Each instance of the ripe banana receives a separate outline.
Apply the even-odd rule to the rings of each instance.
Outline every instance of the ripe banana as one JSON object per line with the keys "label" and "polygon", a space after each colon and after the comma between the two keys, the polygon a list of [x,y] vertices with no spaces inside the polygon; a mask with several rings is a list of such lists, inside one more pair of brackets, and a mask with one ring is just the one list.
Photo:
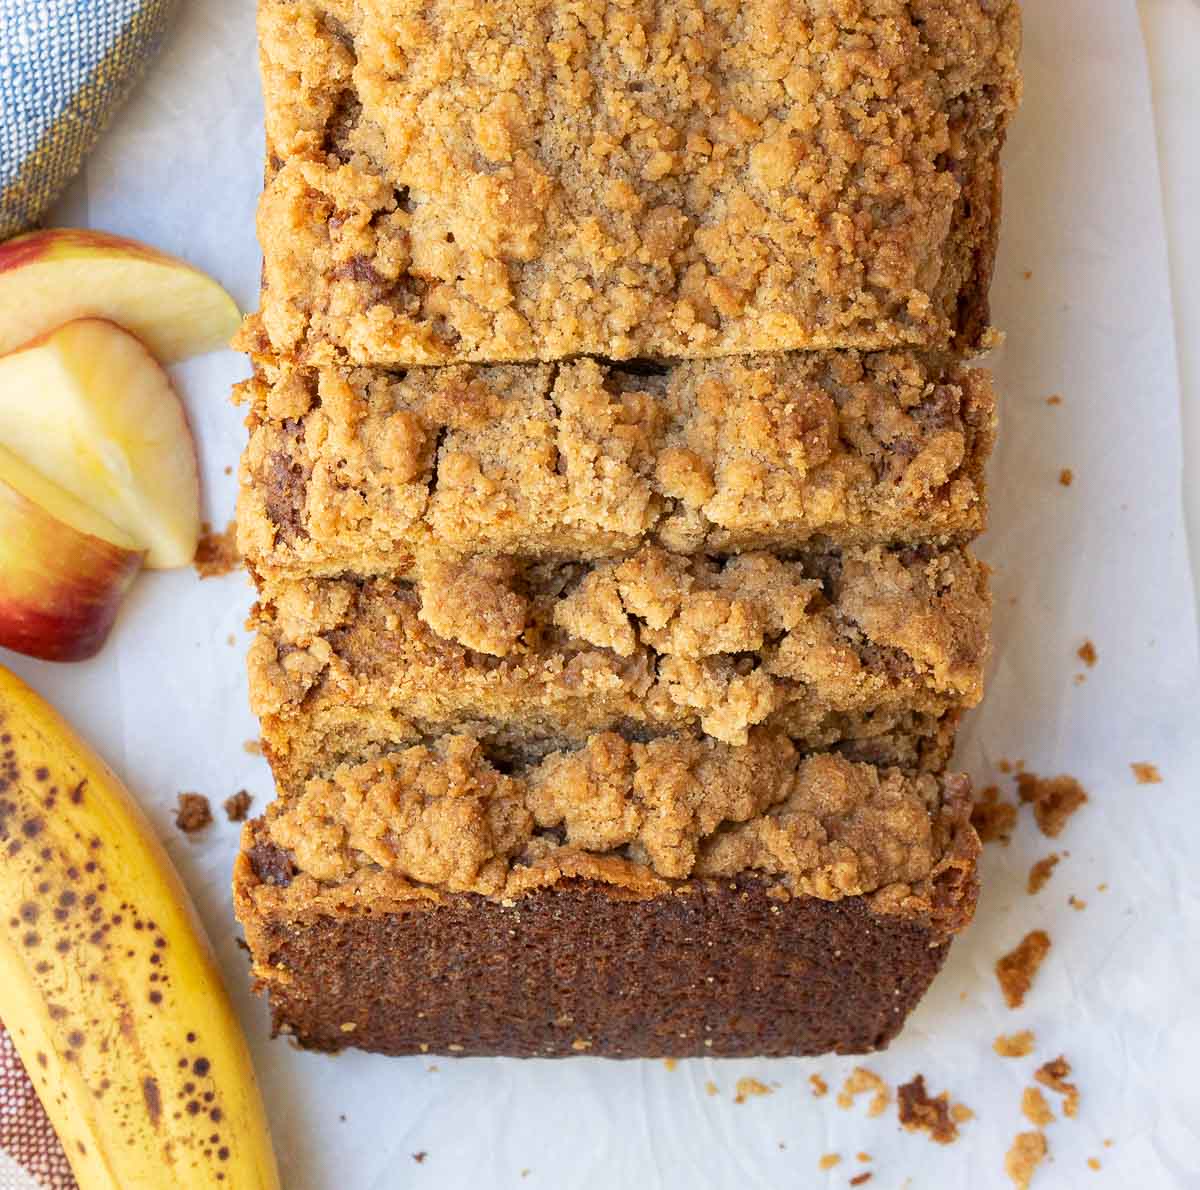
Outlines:
{"label": "ripe banana", "polygon": [[278,1190],[279,1180],[262,1102],[247,1045],[186,892],[145,818],[119,780],[41,698],[0,665],[0,1014],[59,1135],[82,1190],[176,1190],[225,1186],[233,1190]]}

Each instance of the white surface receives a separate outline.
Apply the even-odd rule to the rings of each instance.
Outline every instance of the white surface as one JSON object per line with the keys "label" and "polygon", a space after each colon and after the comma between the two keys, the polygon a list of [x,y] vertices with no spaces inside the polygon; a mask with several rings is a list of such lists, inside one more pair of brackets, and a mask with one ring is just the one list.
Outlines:
{"label": "white surface", "polygon": [[[865,1063],[896,1084],[918,1071],[978,1113],[949,1149],[900,1131],[893,1112],[877,1120],[810,1098],[807,1075],[819,1072],[836,1089],[853,1060],[645,1063],[408,1060],[304,1055],[266,1037],[266,1010],[247,995],[244,958],[235,946],[227,888],[237,829],[220,820],[202,841],[186,842],[170,824],[176,792],[196,788],[218,801],[245,785],[261,805],[271,789],[265,765],[242,750],[257,729],[246,708],[240,627],[250,596],[240,576],[199,584],[191,574],[144,577],[109,649],[93,664],[62,669],[16,660],[15,667],[59,704],[124,774],[151,812],[203,909],[256,1052],[289,1190],[372,1190],[385,1187],[843,1187],[859,1169],[875,1169],[874,1187],[1004,1187],[1003,1154],[1024,1123],[1017,1104],[1035,1064],[1064,1052],[1074,1065],[1083,1100],[1080,1117],[1048,1128],[1052,1158],[1034,1187],[1200,1187],[1200,1100],[1192,1067],[1200,1050],[1200,957],[1195,946],[1200,910],[1192,857],[1200,760],[1194,735],[1200,706],[1195,611],[1182,516],[1180,407],[1166,247],[1149,86],[1134,0],[1027,0],[1026,107],[1008,150],[1005,236],[995,289],[995,317],[1010,339],[994,360],[1003,394],[1003,439],[993,468],[994,528],[980,550],[996,567],[996,653],[988,701],[966,732],[960,758],[979,783],[1012,787],[996,762],[1021,758],[1034,773],[1077,775],[1093,798],[1053,844],[1036,833],[1027,813],[1010,848],[987,848],[980,915],[898,1043]],[[252,225],[262,152],[251,6],[242,0],[189,3],[161,61],[61,211],[61,219],[140,236],[214,271],[246,306],[254,304],[259,262]],[[221,525],[233,514],[233,465],[243,434],[225,391],[245,365],[225,354],[191,364],[178,373],[203,450],[209,519]],[[1049,930],[1055,946],[1023,1010],[1005,1009],[991,971],[995,958],[1036,926]],[[1036,1058],[1003,1061],[990,1052],[995,1034],[1030,1027],[1038,1034]],[[1069,853],[1038,898],[1023,891],[1030,863],[1052,850]],[[779,1086],[773,1095],[733,1104],[734,1083],[745,1075]],[[1078,686],[1075,651],[1086,635],[1096,643],[1100,662]],[[1158,763],[1166,783],[1136,786],[1129,762]],[[823,1153],[840,1151],[845,1161],[826,1175],[816,1167]],[[1063,466],[1076,473],[1069,490],[1056,481]],[[1068,908],[1068,893],[1087,900],[1083,913]]]}

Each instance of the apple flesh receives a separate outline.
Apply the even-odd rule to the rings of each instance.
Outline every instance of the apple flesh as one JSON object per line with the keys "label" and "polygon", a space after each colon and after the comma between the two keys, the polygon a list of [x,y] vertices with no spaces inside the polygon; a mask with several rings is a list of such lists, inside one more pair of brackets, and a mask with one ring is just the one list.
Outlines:
{"label": "apple flesh", "polygon": [[143,553],[130,537],[7,451],[0,448],[0,646],[49,661],[80,661],[95,655],[106,640],[123,598],[142,564]]}
{"label": "apple flesh", "polygon": [[111,522],[147,551],[147,567],[159,569],[191,565],[200,535],[199,480],[195,446],[182,405],[162,367],[137,339],[109,322],[87,318],[69,324],[0,359],[0,442],[41,474]]}
{"label": "apple flesh", "polygon": [[185,262],[133,240],[87,229],[60,229],[35,232],[0,244],[0,354],[7,353],[67,322],[90,316],[111,320],[136,335],[161,362],[169,363],[226,346],[239,325],[240,315],[235,302],[217,282]]}

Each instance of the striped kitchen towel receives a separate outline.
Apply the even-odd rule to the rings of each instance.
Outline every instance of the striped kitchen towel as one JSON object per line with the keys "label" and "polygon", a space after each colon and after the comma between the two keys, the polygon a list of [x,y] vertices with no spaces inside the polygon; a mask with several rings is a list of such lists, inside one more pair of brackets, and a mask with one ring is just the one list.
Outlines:
{"label": "striped kitchen towel", "polygon": [[0,240],[31,226],[77,172],[85,156],[159,42],[175,0],[0,0]]}

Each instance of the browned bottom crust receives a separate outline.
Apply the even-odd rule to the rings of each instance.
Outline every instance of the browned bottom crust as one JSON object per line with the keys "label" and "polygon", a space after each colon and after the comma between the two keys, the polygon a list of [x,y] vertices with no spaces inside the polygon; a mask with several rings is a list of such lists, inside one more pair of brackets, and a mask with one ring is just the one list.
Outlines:
{"label": "browned bottom crust", "polygon": [[944,892],[949,919],[924,920],[874,909],[864,896],[831,902],[805,896],[781,901],[772,882],[752,877],[694,883],[674,894],[639,900],[598,882],[571,881],[527,895],[510,905],[467,894],[401,903],[390,911],[259,915],[255,886],[280,877],[243,854],[234,880],[237,904],[256,963],[259,989],[269,993],[275,1031],[293,1035],[305,1047],[333,1052],[350,1046],[395,1055],[422,1053],[479,1056],[735,1057],[864,1053],[884,1047],[894,1038],[946,959],[951,932],[969,918],[977,895],[973,869],[959,871]]}

